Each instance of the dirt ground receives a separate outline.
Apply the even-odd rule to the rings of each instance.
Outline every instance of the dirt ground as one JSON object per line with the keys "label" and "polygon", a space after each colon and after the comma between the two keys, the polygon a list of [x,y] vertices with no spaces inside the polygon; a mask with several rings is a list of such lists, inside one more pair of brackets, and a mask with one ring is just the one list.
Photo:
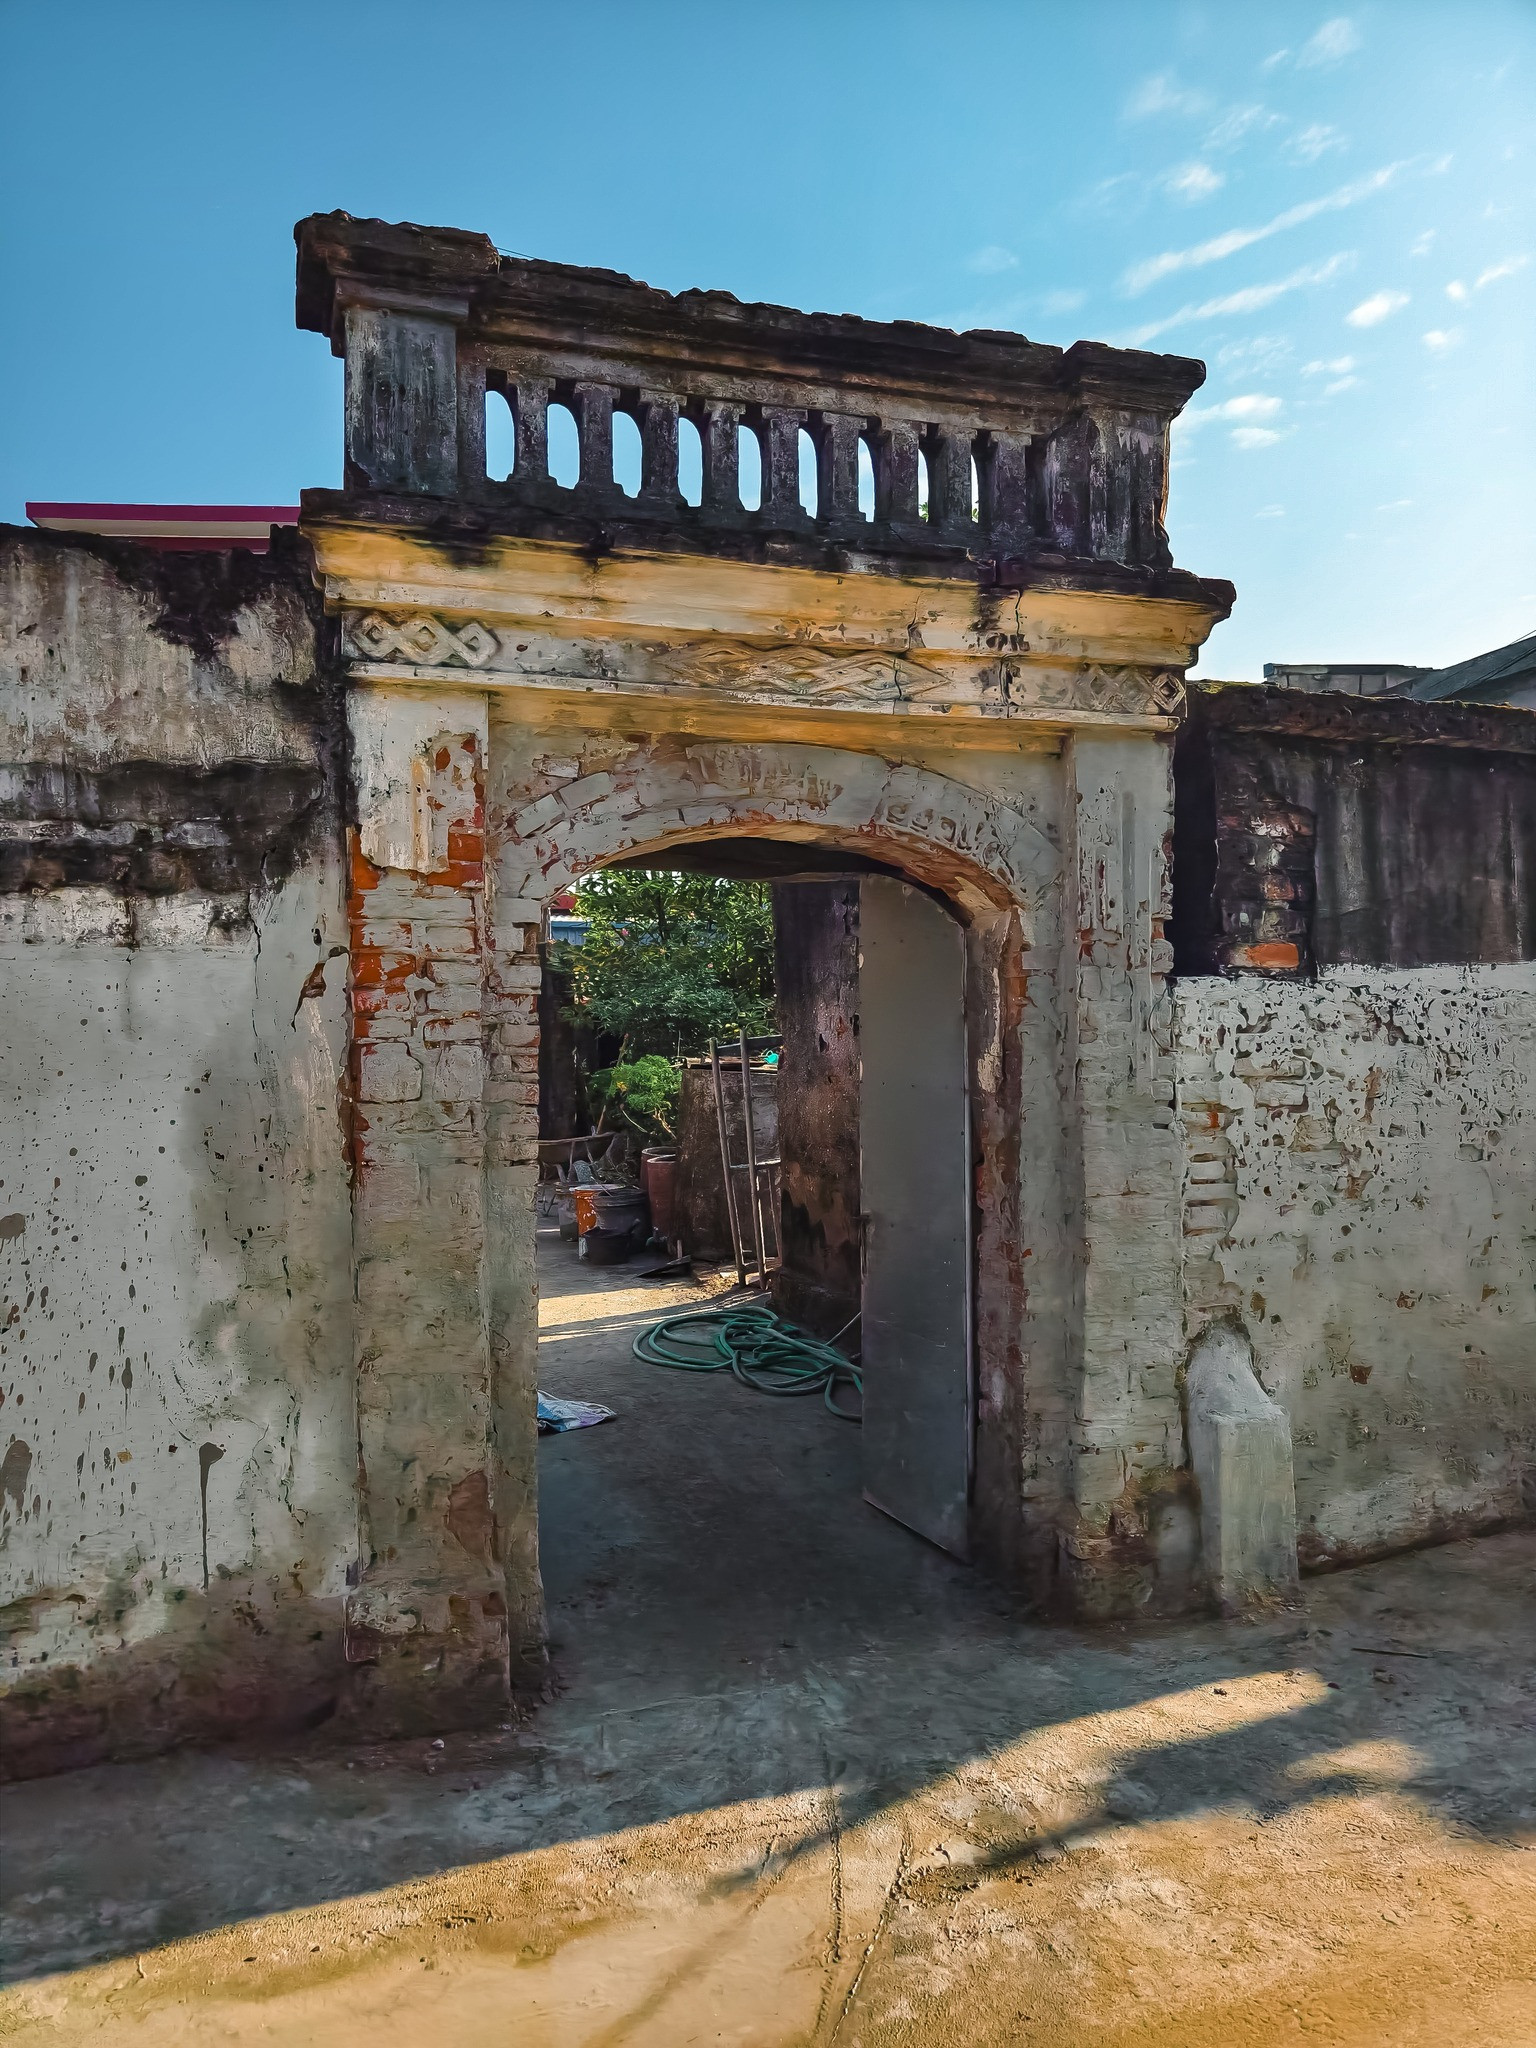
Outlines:
{"label": "dirt ground", "polygon": [[354,1750],[188,1754],[12,1787],[3,1794],[5,1990],[0,2038],[42,2042],[355,2044],[431,2040],[461,2048],[687,2048],[687,2044],[1174,2044],[1179,2048],[1287,2042],[1531,2048],[1536,2030],[1536,1534],[1518,1531],[1308,1582],[1302,1610],[1255,1621],[1073,1630],[1031,1623],[994,1587],[882,1518],[858,1497],[858,1433],[810,1401],[772,1401],[721,1378],[667,1373],[631,1360],[632,1332],[698,1292],[590,1270],[546,1236],[541,1379],[547,1391],[608,1402],[617,1421],[543,1442],[541,1518],[557,1695],[527,1723],[495,1734]]}

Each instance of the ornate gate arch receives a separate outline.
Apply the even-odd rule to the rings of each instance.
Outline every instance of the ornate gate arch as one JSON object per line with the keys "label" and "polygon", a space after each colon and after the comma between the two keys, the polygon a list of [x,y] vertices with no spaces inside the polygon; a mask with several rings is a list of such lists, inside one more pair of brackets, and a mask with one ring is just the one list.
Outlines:
{"label": "ornate gate arch", "polygon": [[[978,1417],[975,1546],[1037,1593],[1091,1613],[1139,1605],[1156,1573],[1145,1505],[1180,1452],[1179,1150],[1173,1127],[1166,944],[1169,753],[1187,666],[1233,593],[1172,568],[1162,524],[1169,422],[1204,374],[1187,360],[791,313],[697,292],[674,298],[609,274],[501,257],[483,237],[327,216],[299,226],[299,323],[326,333],[347,364],[347,487],[305,494],[304,522],[347,667],[357,821],[352,875],[359,1439],[368,1540],[349,1614],[349,1654],[373,1666],[383,1720],[442,1719],[446,1693],[479,1713],[539,1656],[542,1626],[534,1506],[532,1195],[537,1118],[538,945],[550,896],[588,868],[686,840],[764,833],[858,850],[946,894],[965,919],[976,1135]],[[550,405],[568,406],[580,433],[581,476],[565,488],[548,473]],[[485,474],[486,393],[512,407],[517,457],[506,479]],[[613,479],[614,411],[638,424],[644,456],[631,492]],[[743,506],[736,457],[743,432],[761,448],[762,502]],[[679,421],[699,434],[697,504],[679,459]]]}

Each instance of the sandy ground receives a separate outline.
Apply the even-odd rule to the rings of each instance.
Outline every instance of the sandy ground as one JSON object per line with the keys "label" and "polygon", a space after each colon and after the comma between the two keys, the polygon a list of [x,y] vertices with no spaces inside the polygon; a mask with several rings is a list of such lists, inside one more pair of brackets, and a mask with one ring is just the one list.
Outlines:
{"label": "sandy ground", "polygon": [[695,1292],[587,1270],[553,1240],[544,1243],[543,1385],[610,1403],[620,1419],[542,1445],[542,1530],[558,1693],[528,1724],[487,1736],[355,1750],[190,1754],[10,1788],[4,1793],[4,2038],[43,2042],[573,2045],[1047,2043],[1456,2045],[1529,2048],[1536,2038],[1536,1536],[1525,1531],[1421,1553],[1307,1585],[1303,1610],[1258,1621],[1076,1631],[1032,1624],[996,1589],[879,1516],[858,1498],[858,1434],[811,1402],[773,1402],[719,1378],[663,1373],[629,1358],[632,1331]]}

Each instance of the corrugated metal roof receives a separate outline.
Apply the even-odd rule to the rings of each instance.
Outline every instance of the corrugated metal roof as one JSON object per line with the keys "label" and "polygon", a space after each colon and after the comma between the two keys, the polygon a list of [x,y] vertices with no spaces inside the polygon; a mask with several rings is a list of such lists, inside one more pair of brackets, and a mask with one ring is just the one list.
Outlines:
{"label": "corrugated metal roof", "polygon": [[1427,703],[1454,697],[1468,697],[1489,700],[1506,699],[1511,685],[1536,683],[1536,634],[1531,634],[1507,645],[1446,668],[1431,670],[1398,693]]}

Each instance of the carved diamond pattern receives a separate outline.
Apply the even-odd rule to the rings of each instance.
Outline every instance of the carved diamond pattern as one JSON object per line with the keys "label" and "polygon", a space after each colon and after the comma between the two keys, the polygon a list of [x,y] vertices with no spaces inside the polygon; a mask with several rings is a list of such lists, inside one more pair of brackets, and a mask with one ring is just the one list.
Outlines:
{"label": "carved diamond pattern", "polygon": [[385,659],[398,653],[421,665],[436,666],[459,662],[474,669],[485,666],[500,648],[495,634],[473,619],[457,629],[429,614],[420,613],[396,620],[375,611],[350,624],[349,633],[353,646],[368,659]]}

